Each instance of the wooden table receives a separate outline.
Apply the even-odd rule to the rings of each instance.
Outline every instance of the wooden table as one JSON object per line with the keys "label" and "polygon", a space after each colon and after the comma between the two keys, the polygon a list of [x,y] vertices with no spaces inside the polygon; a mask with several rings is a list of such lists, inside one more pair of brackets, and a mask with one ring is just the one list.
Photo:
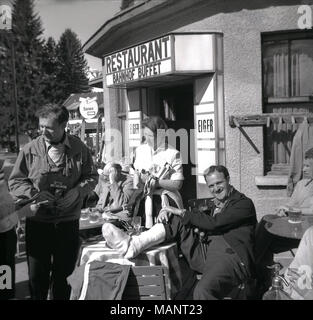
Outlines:
{"label": "wooden table", "polygon": [[302,215],[300,223],[290,223],[288,217],[284,217],[272,216],[270,217],[265,225],[266,230],[272,234],[282,237],[301,240],[302,237],[304,233],[309,227],[313,225],[313,215],[311,216],[306,216]]}

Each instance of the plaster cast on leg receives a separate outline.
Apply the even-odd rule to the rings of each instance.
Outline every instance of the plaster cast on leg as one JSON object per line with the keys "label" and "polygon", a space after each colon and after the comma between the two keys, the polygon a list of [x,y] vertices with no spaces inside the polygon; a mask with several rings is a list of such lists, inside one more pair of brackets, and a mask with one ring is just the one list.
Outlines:
{"label": "plaster cast on leg", "polygon": [[123,255],[126,253],[129,246],[130,238],[130,236],[123,231],[112,224],[110,223],[104,223],[102,227],[102,234],[106,242],[109,247],[117,250]]}
{"label": "plaster cast on leg", "polygon": [[164,225],[161,223],[156,223],[152,228],[147,231],[143,232],[139,235],[133,235],[131,238],[129,246],[125,256],[126,259],[130,259],[134,258],[139,254],[146,249],[151,247],[164,241],[165,239],[166,234]]}

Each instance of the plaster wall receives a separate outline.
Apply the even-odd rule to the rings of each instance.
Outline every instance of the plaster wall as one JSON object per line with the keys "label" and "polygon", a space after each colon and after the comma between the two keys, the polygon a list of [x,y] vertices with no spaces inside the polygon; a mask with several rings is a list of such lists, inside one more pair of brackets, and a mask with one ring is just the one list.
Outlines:
{"label": "plaster wall", "polygon": [[[261,34],[265,32],[275,32],[291,30],[297,30],[299,15],[297,11],[301,1],[268,1],[253,1],[247,5],[245,1],[221,1],[217,2],[209,1],[198,2],[198,7],[183,7],[189,1],[182,1],[181,6],[177,5],[175,13],[171,12],[171,7],[165,15],[157,15],[149,20],[149,15],[138,20],[129,23],[128,28],[133,29],[139,24],[142,28],[137,28],[137,32],[126,33],[120,36],[120,43],[106,49],[110,51],[117,50],[171,32],[221,32],[223,36],[224,90],[226,165],[230,172],[232,184],[239,190],[254,200],[259,217],[272,211],[278,204],[287,201],[285,188],[275,189],[259,189],[255,184],[255,176],[264,174],[263,147],[263,127],[243,128],[247,133],[260,152],[259,154],[254,150],[237,128],[233,129],[229,125],[229,116],[234,115],[257,114],[262,113],[262,71],[261,48]],[[111,122],[115,116],[110,115]]]}

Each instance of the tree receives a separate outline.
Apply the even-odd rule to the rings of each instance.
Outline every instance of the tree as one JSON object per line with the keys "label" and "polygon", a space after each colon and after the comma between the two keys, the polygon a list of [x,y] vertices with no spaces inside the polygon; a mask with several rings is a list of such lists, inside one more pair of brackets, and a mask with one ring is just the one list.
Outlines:
{"label": "tree", "polygon": [[63,92],[60,97],[63,102],[70,94],[74,93],[78,93],[89,92],[90,88],[88,84],[87,71],[87,63],[84,57],[82,49],[81,43],[76,34],[70,29],[66,29],[60,38],[57,48],[58,66],[57,77],[57,81]]}
{"label": "tree", "polygon": [[42,61],[44,40],[42,39],[43,31],[41,21],[38,15],[34,11],[34,5],[33,0],[15,0],[12,15],[12,32],[3,32],[0,36],[0,45],[2,52],[0,62],[0,89],[2,94],[0,104],[1,120],[0,133],[7,136],[14,135],[15,129],[15,116],[13,104],[13,88],[14,86],[12,74],[12,44],[14,45],[16,78],[17,98],[17,102],[19,113],[19,124],[18,132],[24,132],[37,126],[37,120],[35,117],[35,113],[39,106],[46,102],[46,98],[44,93],[45,85],[42,81],[45,77],[45,72],[42,66]]}
{"label": "tree", "polygon": [[43,47],[42,54],[42,65],[44,73],[42,80],[43,87],[44,85],[43,94],[47,101],[56,103],[60,101],[62,94],[62,87],[58,84],[57,75],[58,67],[57,50],[57,46],[55,40],[51,37],[49,37]]}
{"label": "tree", "polygon": [[44,41],[42,37],[43,33],[42,24],[39,16],[34,13],[34,5],[33,0],[16,0],[13,11],[13,23],[12,28],[15,40],[16,63],[17,86],[20,130],[26,130],[35,127],[37,122],[35,117],[35,113],[39,106],[46,102],[43,92],[45,87],[41,80],[44,78],[44,71],[42,67],[42,58]]}

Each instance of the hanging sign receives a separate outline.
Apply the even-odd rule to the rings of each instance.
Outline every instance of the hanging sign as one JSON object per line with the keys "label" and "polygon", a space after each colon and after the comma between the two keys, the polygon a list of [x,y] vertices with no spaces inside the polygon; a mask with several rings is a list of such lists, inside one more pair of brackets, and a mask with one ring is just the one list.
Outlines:
{"label": "hanging sign", "polygon": [[80,103],[79,110],[83,118],[87,119],[91,119],[95,117],[98,113],[99,108],[98,105],[97,101],[97,97],[92,97],[94,98],[79,98]]}

